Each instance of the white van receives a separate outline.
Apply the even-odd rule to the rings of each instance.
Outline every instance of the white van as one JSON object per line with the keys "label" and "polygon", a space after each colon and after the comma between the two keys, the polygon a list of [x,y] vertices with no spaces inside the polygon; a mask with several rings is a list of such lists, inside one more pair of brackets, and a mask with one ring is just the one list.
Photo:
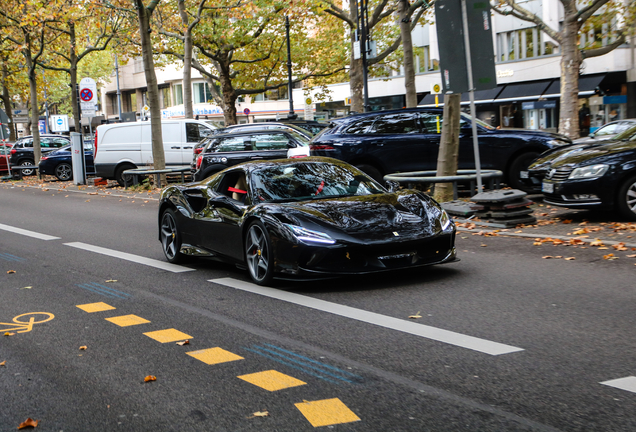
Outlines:
{"label": "white van", "polygon": [[[153,166],[151,135],[151,122],[146,122],[105,124],[96,127],[94,160],[96,176],[107,179],[114,179],[123,186],[122,172],[128,169],[140,168]],[[188,119],[176,119],[174,120],[162,120],[162,133],[165,155],[166,167],[185,167],[189,166],[193,156],[193,148],[199,141],[212,133],[217,128],[213,125],[204,121]]]}

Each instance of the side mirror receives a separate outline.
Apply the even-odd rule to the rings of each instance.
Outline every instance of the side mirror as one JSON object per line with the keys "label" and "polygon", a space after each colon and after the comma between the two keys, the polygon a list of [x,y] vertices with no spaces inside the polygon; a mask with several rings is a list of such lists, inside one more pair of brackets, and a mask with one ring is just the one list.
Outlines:
{"label": "side mirror", "polygon": [[593,138],[595,137],[595,134],[594,133],[590,133],[588,136],[588,137]]}
{"label": "side mirror", "polygon": [[386,188],[392,193],[397,191],[400,187],[400,183],[396,181],[390,180],[389,180],[385,182]]}

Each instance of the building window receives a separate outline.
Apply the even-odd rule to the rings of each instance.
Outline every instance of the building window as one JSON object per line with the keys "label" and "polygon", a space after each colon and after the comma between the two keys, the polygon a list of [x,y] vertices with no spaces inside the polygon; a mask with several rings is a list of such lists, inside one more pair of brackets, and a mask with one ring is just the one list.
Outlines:
{"label": "building window", "polygon": [[131,112],[136,112],[137,110],[137,108],[136,93],[132,93],[130,94],[131,106]]}
{"label": "building window", "polygon": [[414,63],[416,72],[422,73],[430,71],[439,70],[439,61],[436,59],[430,59],[430,46],[424,46],[420,47],[413,47],[414,57]]}
{"label": "building window", "polygon": [[182,105],[183,103],[183,97],[182,84],[173,84],[173,105]]}
{"label": "building window", "polygon": [[286,85],[278,89],[269,90],[263,93],[260,93],[254,96],[253,99],[254,102],[265,101],[269,101],[284,100],[288,99],[288,89]]}
{"label": "building window", "polygon": [[211,93],[207,82],[200,83],[193,83],[193,95],[195,104],[199,104],[206,103],[212,100]]}
{"label": "building window", "polygon": [[161,107],[162,109],[167,108],[171,106],[170,93],[170,88],[168,87],[164,87],[159,89],[161,95],[160,97]]}

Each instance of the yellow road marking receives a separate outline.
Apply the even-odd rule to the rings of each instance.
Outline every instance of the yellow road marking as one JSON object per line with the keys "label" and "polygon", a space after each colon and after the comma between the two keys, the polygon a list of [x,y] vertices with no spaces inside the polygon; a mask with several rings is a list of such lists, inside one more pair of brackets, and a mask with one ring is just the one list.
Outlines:
{"label": "yellow road marking", "polygon": [[116,309],[116,308],[107,304],[103,302],[96,302],[98,303],[94,303],[79,305],[75,306],[83,310],[88,313],[101,312],[101,311],[112,310]]}
{"label": "yellow road marking", "polygon": [[273,370],[238,376],[238,378],[260,387],[269,391],[275,391],[287,388],[305,385],[306,383],[297,379],[274,370]]}
{"label": "yellow road marking", "polygon": [[212,348],[194,351],[186,352],[186,354],[195,358],[209,365],[222,363],[244,359],[242,357],[218,347],[214,347],[216,348]]}
{"label": "yellow road marking", "polygon": [[193,337],[175,329],[167,329],[145,333],[143,334],[162,343],[174,342],[188,339],[192,339]]}
{"label": "yellow road marking", "polygon": [[106,318],[106,320],[115,324],[121,327],[124,327],[149,323],[150,321],[135,315],[131,314],[122,316]]}
{"label": "yellow road marking", "polygon": [[294,404],[314,427],[328,426],[332,425],[352,422],[362,420],[354,413],[341,401],[337,398],[329,399],[315,401],[307,401]]}
{"label": "yellow road marking", "polygon": [[[23,333],[30,332],[32,329],[34,324],[38,324],[50,321],[55,317],[52,313],[42,312],[29,312],[17,316],[13,318],[11,323],[6,323],[0,322],[0,326],[4,325],[13,327],[9,328],[4,328],[0,329],[0,331],[8,332],[9,331],[17,331],[17,333]],[[39,315],[37,314],[44,315],[48,316],[40,321],[35,321],[36,318],[32,316],[27,319],[27,321],[20,321],[20,318],[29,315]]]}

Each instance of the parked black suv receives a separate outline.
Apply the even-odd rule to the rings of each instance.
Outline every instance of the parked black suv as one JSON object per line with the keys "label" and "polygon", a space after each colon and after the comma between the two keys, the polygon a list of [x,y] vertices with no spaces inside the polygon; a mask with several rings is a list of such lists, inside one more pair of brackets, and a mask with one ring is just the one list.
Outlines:
{"label": "parked black suv", "polygon": [[[365,113],[331,121],[330,127],[313,138],[310,144],[311,155],[336,158],[354,165],[377,180],[390,173],[435,170],[437,166],[443,110],[436,108],[413,108]],[[552,148],[572,144],[571,140],[565,136],[541,131],[514,129],[496,129],[479,120],[477,126],[481,165],[482,169],[496,169],[504,172],[504,181],[511,187],[526,190],[538,190],[540,185],[529,185],[527,167],[540,154]],[[460,122],[460,145],[458,159],[458,169],[475,169],[472,133],[470,117],[463,113]]]}
{"label": "parked black suv", "polygon": [[[10,163],[11,166],[17,166],[34,165],[34,161],[33,140],[32,136],[26,136],[16,141],[11,150]],[[71,143],[69,138],[64,136],[51,134],[42,134],[40,137],[40,145],[42,154],[58,149]],[[35,170],[31,169],[22,170],[22,174],[26,176],[33,175]]]}
{"label": "parked black suv", "polygon": [[191,167],[194,181],[200,181],[225,168],[244,162],[252,160],[279,159],[287,157],[288,150],[305,147],[307,152],[302,152],[305,156],[309,154],[308,146],[309,142],[306,137],[290,129],[286,130],[268,129],[262,130],[251,128],[251,130],[242,132],[234,132],[212,135],[204,140],[203,149],[200,154],[195,154]]}

